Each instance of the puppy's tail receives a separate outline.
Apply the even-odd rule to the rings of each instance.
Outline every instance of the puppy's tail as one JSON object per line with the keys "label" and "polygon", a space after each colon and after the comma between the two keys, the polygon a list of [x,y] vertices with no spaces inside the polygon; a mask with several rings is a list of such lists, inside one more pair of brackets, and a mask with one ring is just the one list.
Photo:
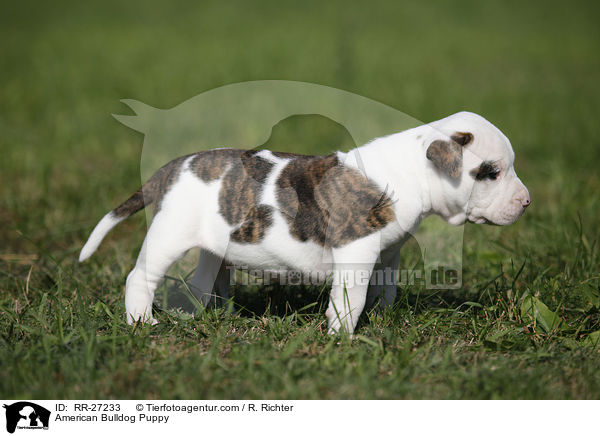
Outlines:
{"label": "puppy's tail", "polygon": [[147,189],[153,181],[151,178],[147,183],[123,203],[115,209],[105,215],[95,227],[80,253],[79,262],[82,262],[89,258],[96,250],[108,232],[119,223],[151,203],[154,199],[152,195],[144,195],[144,192],[153,191],[152,189]]}
{"label": "puppy's tail", "polygon": [[162,167],[139,189],[122,204],[104,216],[96,226],[92,232],[88,240],[82,249],[79,258],[79,263],[90,257],[96,250],[108,232],[119,223],[154,202],[160,204],[160,198],[168,190],[169,186],[177,176],[183,162],[192,155],[186,155],[173,160]]}
{"label": "puppy's tail", "polygon": [[186,155],[173,160],[162,167],[139,189],[122,204],[104,216],[94,229],[91,234],[88,240],[82,249],[79,258],[79,263],[90,257],[96,250],[108,232],[119,223],[154,202],[160,202],[160,198],[168,190],[169,186],[177,176],[183,163],[190,155]]}

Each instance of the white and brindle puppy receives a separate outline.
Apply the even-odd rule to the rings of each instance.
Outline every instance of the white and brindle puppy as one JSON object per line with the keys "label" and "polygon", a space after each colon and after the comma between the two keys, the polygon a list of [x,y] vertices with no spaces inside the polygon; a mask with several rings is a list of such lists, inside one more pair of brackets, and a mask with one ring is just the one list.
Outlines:
{"label": "white and brindle puppy", "polygon": [[[468,222],[507,225],[516,221],[531,202],[528,191],[513,168],[514,154],[510,142],[501,131],[481,116],[466,112],[461,112],[438,121],[372,141],[347,153],[339,152],[326,156],[307,156],[261,150],[215,149],[177,158],[161,168],[133,195],[99,222],[81,252],[79,261],[87,259],[97,248],[104,237],[115,225],[151,203],[155,205],[155,215],[134,268],[127,278],[125,301],[128,322],[156,322],[152,314],[154,291],[168,268],[191,248],[201,247],[200,261],[192,284],[210,295],[213,288],[226,298],[228,280],[224,265],[235,265],[272,271],[307,271],[334,275],[327,315],[330,332],[344,331],[351,334],[367,301],[381,297],[380,305],[390,304],[395,299],[397,275],[393,275],[393,283],[369,285],[368,277],[374,269],[390,269],[397,274],[400,247],[426,215],[437,214],[454,226]],[[352,276],[360,272],[361,281]]]}

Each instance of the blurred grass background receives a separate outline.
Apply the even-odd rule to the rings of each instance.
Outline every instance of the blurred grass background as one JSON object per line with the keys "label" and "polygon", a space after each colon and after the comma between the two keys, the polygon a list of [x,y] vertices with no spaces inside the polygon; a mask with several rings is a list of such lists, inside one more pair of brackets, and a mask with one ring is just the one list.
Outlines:
{"label": "blurred grass background", "polygon": [[[454,2],[225,2],[24,2],[3,4],[0,16],[0,242],[0,304],[0,397],[51,397],[294,398],[599,398],[600,388],[598,349],[580,345],[599,327],[600,268],[598,262],[600,127],[600,31],[598,2],[482,2],[463,0]],[[160,327],[132,332],[122,323],[122,289],[146,230],[142,214],[117,227],[89,263],[76,265],[77,253],[97,220],[139,186],[139,158],[144,137],[114,121],[110,113],[128,113],[119,100],[129,97],[159,108],[170,108],[202,92],[230,83],[266,79],[298,80],[331,86],[378,100],[427,123],[463,109],[481,113],[510,137],[517,155],[516,170],[531,192],[533,204],[518,223],[506,229],[468,225],[465,232],[464,290],[419,299],[407,288],[394,311],[365,319],[359,332],[366,339],[339,345],[321,334],[323,313],[278,317],[276,307],[257,317],[233,317],[220,312],[202,314],[197,320],[175,321],[163,313]],[[291,117],[276,127],[268,146],[281,149],[294,140],[296,151],[325,152],[350,144],[342,128],[317,116]],[[538,297],[561,319],[560,328],[542,329],[520,311],[526,294]],[[262,290],[256,298],[271,302],[272,291]],[[408,248],[405,262],[416,262],[414,246]],[[40,380],[27,378],[35,370]]]}

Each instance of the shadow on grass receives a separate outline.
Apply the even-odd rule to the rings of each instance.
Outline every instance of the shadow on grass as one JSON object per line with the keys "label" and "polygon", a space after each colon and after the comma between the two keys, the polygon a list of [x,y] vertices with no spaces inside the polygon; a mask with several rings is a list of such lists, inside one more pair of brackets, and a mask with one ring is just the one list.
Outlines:
{"label": "shadow on grass", "polygon": [[[324,314],[328,304],[330,285],[314,286],[286,286],[275,283],[261,286],[254,285],[250,286],[235,285],[230,288],[231,297],[230,302],[235,310],[240,316],[248,318],[255,318],[267,315],[282,317],[295,313],[302,314]],[[415,316],[437,309],[455,310],[466,304],[477,302],[484,304],[492,304],[494,292],[483,291],[471,292],[467,290],[431,290],[420,287],[397,287],[398,295],[391,310],[404,312],[409,311]],[[180,281],[171,278],[173,283],[160,289],[155,302],[157,309],[179,309],[190,314],[204,309],[200,302],[193,297],[182,285]],[[373,308],[367,307],[361,318],[361,326],[367,319],[367,315]]]}

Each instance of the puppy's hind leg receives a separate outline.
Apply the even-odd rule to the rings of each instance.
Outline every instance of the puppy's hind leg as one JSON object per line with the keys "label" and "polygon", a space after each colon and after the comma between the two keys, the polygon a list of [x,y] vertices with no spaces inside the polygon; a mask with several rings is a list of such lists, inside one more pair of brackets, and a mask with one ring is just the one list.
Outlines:
{"label": "puppy's hind leg", "polygon": [[152,315],[152,304],[154,297],[154,293],[160,281],[173,263],[184,255],[187,250],[198,245],[192,228],[180,222],[172,215],[170,216],[161,210],[154,218],[143,244],[134,269],[130,273],[127,278],[125,300],[127,320],[129,324],[139,321],[156,324],[157,322]]}
{"label": "puppy's hind leg", "polygon": [[400,248],[395,248],[381,253],[381,261],[375,265],[374,269],[368,289],[366,308],[371,309],[376,308],[380,310],[390,306],[394,303],[397,293],[398,271],[398,266],[400,259]]}
{"label": "puppy's hind leg", "polygon": [[221,257],[203,249],[200,252],[199,262],[191,282],[190,287],[194,295],[200,302],[204,306],[213,308],[221,306],[229,297],[229,289],[230,279],[226,262]]}

